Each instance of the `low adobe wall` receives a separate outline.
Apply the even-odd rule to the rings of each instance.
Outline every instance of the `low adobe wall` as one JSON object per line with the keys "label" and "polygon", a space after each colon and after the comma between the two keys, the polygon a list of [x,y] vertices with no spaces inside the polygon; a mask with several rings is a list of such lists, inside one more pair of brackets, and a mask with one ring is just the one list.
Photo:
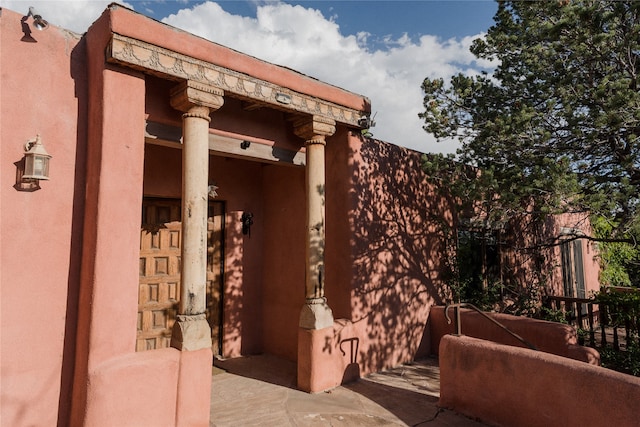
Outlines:
{"label": "low adobe wall", "polygon": [[[524,317],[497,313],[485,313],[535,346],[540,351],[557,355],[597,365],[601,364],[599,354],[595,349],[578,345],[576,331],[573,326]],[[511,346],[526,347],[524,344],[476,312],[469,309],[461,309],[461,335],[469,336]],[[455,332],[455,320],[453,307],[449,309],[449,316],[452,320],[451,324],[448,324],[444,314],[444,306],[432,307],[429,319],[430,325],[432,349],[433,354],[437,354],[442,337]]]}
{"label": "low adobe wall", "polygon": [[448,335],[441,338],[439,355],[440,369],[440,398],[439,405],[491,424],[514,427],[525,426],[529,427],[606,425],[625,426],[638,425],[637,403],[640,399],[640,379],[632,376],[547,353],[498,344],[465,336]]}
{"label": "low adobe wall", "polygon": [[207,349],[190,352],[167,348],[142,352],[132,353],[110,360],[89,373],[87,392],[87,402],[83,425],[100,427],[105,426],[137,427],[145,425],[163,427],[207,427],[209,423],[210,389],[211,376],[202,374],[210,371],[212,351]]}
{"label": "low adobe wall", "polygon": [[345,319],[336,319],[332,327],[316,330],[311,330],[299,328],[298,341],[297,380],[299,389],[312,393],[321,392],[358,379],[361,373],[357,362],[359,341],[356,331],[352,322]]}

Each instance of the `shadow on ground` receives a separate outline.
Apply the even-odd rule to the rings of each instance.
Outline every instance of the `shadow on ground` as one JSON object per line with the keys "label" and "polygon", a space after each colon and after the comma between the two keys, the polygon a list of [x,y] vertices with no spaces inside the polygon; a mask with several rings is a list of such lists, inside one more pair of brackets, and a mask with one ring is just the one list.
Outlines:
{"label": "shadow on ground", "polygon": [[225,371],[232,374],[250,378],[272,384],[297,390],[297,363],[266,354],[265,355],[247,356],[229,359],[218,359],[214,360],[214,367]]}
{"label": "shadow on ground", "polygon": [[436,427],[453,426],[482,426],[474,421],[450,411],[440,409],[437,405],[439,393],[439,371],[436,359],[429,359],[371,375],[352,383],[323,393],[309,394],[296,389],[296,364],[270,355],[261,355],[225,360],[215,360],[213,371],[210,426],[299,426],[303,427],[328,426],[360,427],[375,426],[432,426]]}

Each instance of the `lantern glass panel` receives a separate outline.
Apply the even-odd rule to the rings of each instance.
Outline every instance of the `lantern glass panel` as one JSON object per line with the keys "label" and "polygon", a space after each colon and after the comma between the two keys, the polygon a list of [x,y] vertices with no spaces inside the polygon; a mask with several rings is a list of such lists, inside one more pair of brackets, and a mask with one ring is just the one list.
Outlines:
{"label": "lantern glass panel", "polygon": [[25,163],[25,172],[22,178],[45,180],[49,179],[49,156],[37,155],[32,154],[26,156]]}

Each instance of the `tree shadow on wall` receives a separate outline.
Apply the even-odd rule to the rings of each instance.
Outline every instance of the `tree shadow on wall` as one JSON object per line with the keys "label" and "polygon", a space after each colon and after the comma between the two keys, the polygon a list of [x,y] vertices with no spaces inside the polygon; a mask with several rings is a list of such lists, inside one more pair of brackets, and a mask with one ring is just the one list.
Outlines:
{"label": "tree shadow on wall", "polygon": [[229,226],[226,230],[224,277],[222,291],[223,305],[221,321],[222,325],[222,332],[221,343],[223,357],[238,357],[242,352],[243,327],[246,323],[243,284],[245,271],[244,258],[244,243],[245,237],[237,225],[240,221],[241,212],[227,212]]}
{"label": "tree shadow on wall", "polygon": [[425,180],[425,175],[421,168],[421,153],[372,139],[362,138],[360,150],[352,152],[352,187],[350,197],[355,208],[351,225],[355,248],[354,265],[353,322],[366,322],[368,341],[359,351],[359,361],[372,372],[414,359],[419,352],[429,353],[428,333],[426,325],[430,305],[444,302],[449,296],[445,283],[444,270],[448,255],[446,230],[451,228],[454,218],[451,200],[438,194]]}

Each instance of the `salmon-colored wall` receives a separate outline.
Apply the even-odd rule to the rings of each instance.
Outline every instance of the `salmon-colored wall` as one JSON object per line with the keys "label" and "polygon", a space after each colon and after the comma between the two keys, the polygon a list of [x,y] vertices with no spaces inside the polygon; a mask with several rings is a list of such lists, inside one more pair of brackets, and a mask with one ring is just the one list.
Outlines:
{"label": "salmon-colored wall", "polygon": [[[144,156],[144,112],[145,82],[143,74],[105,65],[103,52],[110,35],[109,14],[104,14],[89,30],[86,34],[89,87],[88,96],[88,149],[86,186],[87,190],[79,312],[78,332],[71,425],[104,425],[106,421],[96,417],[96,408],[103,404],[105,397],[117,394],[127,382],[134,381],[127,373],[127,367],[119,363],[120,369],[109,374],[121,379],[113,388],[105,387],[98,389],[92,387],[115,362],[135,352],[139,271],[139,242]],[[143,420],[148,411],[120,407],[131,422]],[[144,396],[134,394],[130,387],[127,401],[144,401]]]}
{"label": "salmon-colored wall", "polygon": [[298,329],[298,351],[297,384],[299,389],[313,393],[321,392],[358,379],[362,374],[358,360],[358,347],[360,340],[352,323],[345,319],[334,320],[334,326],[318,330]]}
{"label": "salmon-colored wall", "polygon": [[443,300],[442,262],[445,257],[444,239],[438,232],[437,221],[451,222],[452,218],[447,200],[436,196],[424,181],[419,153],[390,144],[355,136],[350,138],[349,166],[351,181],[349,192],[351,249],[352,320],[360,338],[359,362],[363,373],[375,371],[412,360],[417,356],[429,353],[428,330],[426,326],[430,306]]}
{"label": "salmon-colored wall", "polygon": [[[500,237],[506,244],[502,244],[500,261],[503,281],[516,292],[533,295],[537,293],[544,295],[564,296],[562,259],[560,241],[567,232],[562,229],[570,229],[586,235],[591,235],[588,214],[564,214],[549,216],[542,220],[534,215],[523,215],[511,218]],[[599,265],[595,243],[582,239],[583,268],[586,298],[599,290]]]}
{"label": "salmon-colored wall", "polygon": [[[144,352],[130,353],[125,356],[110,360],[93,373],[87,394],[98,397],[88,407],[85,425],[101,426],[138,427],[142,421],[149,426],[167,427],[175,425],[177,390],[176,385],[178,381],[181,353],[172,348]],[[140,412],[144,412],[146,417],[143,421],[136,415]],[[144,411],[148,405],[153,405],[153,411]]]}
{"label": "salmon-colored wall", "polygon": [[264,252],[263,307],[264,351],[291,360],[297,360],[298,337],[297,336],[300,311],[305,301],[305,219],[305,168],[283,167],[269,165],[264,167],[264,194],[265,206],[264,231],[265,239]]}
{"label": "salmon-colored wall", "polygon": [[350,196],[353,186],[353,173],[350,162],[352,154],[351,139],[355,137],[346,129],[339,128],[333,137],[328,140],[326,147],[326,215],[325,272],[326,276],[325,285],[327,298],[335,319],[351,319],[352,291],[353,286],[352,279],[354,272],[352,257],[352,249],[353,239],[350,224],[350,216],[353,209]]}
{"label": "salmon-colored wall", "polygon": [[569,426],[638,426],[637,403],[640,399],[640,379],[632,376],[551,354],[515,347],[502,345],[469,337],[448,335],[443,338],[440,350],[440,406],[451,409],[491,425],[539,427],[564,425]]}
{"label": "salmon-colored wall", "polygon": [[[84,126],[86,105],[86,75],[83,67],[84,47],[78,36],[53,26],[46,31],[33,30],[31,18],[24,28],[32,30],[30,42],[20,22],[24,15],[2,8],[0,16],[0,73],[0,170],[2,218],[0,228],[1,302],[1,401],[0,418],[2,426],[55,425],[68,417],[73,370],[77,299],[84,191],[83,185],[86,130]],[[50,167],[50,181],[41,181],[38,191],[17,191],[17,164],[22,161],[25,143],[40,133],[45,148],[52,156]]]}
{"label": "salmon-colored wall", "polygon": [[[226,207],[227,211],[224,298],[223,356],[234,357],[244,354],[253,354],[262,352],[262,304],[263,247],[265,223],[264,218],[264,200],[262,192],[262,164],[236,159],[213,157],[210,166],[210,175],[215,182],[219,182],[218,199],[227,201]],[[249,234],[243,236],[241,222],[242,212],[253,213],[253,223]]]}
{"label": "salmon-colored wall", "polygon": [[[596,365],[600,364],[600,355],[596,349],[579,345],[575,328],[569,325],[518,316],[499,313],[486,313],[491,317],[541,351]],[[506,345],[521,347],[528,346],[476,312],[469,309],[461,309],[460,313],[461,321],[461,334]],[[441,338],[456,331],[454,308],[448,308],[449,324],[445,316],[445,306],[432,307],[429,319],[429,326],[431,333],[432,354],[438,355]]]}
{"label": "salmon-colored wall", "polygon": [[337,386],[342,382],[430,354],[430,332],[427,323],[430,307],[444,299],[442,264],[446,249],[443,237],[439,232],[438,220],[450,224],[453,220],[448,200],[438,196],[424,181],[420,166],[420,153],[376,140],[362,138],[358,133],[338,129],[333,139],[327,142],[327,194],[326,293],[336,319],[334,327],[316,331],[299,330],[298,385],[304,390],[316,392]]}

